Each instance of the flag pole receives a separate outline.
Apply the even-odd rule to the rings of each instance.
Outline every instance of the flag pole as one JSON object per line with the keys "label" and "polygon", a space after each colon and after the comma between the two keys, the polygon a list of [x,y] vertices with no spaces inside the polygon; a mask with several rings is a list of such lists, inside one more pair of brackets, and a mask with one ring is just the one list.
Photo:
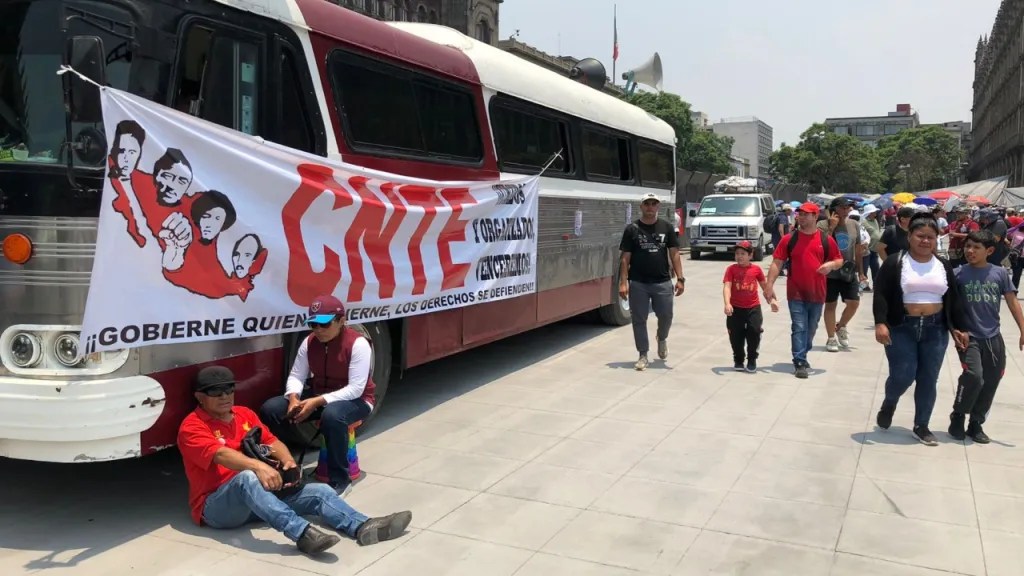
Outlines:
{"label": "flag pole", "polygon": [[612,84],[615,85],[617,76],[616,75],[616,68],[618,53],[617,24],[617,5],[613,4],[613,60],[612,79]]}

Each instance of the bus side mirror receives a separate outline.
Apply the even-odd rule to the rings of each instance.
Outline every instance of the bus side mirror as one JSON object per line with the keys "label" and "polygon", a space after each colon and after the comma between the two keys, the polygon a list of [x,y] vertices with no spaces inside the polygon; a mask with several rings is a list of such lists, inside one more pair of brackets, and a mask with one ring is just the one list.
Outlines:
{"label": "bus side mirror", "polygon": [[[105,53],[102,41],[98,36],[75,36],[68,39],[66,45],[65,64],[84,76],[101,85],[106,85]],[[73,74],[68,73],[64,76],[70,84],[70,102],[68,102],[72,121],[83,123],[97,123],[102,121],[102,110],[99,89]]]}
{"label": "bus side mirror", "polygon": [[696,217],[696,210],[690,210],[688,213],[689,217]]}

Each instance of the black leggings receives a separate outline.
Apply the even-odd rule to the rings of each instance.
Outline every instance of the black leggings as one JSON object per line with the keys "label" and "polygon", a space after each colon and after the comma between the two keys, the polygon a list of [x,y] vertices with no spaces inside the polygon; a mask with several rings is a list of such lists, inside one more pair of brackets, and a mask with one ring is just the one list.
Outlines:
{"label": "black leggings", "polygon": [[[753,308],[734,308],[732,315],[727,317],[726,323],[735,363],[743,363],[745,359],[756,360],[761,339],[763,318],[760,306]],[[746,343],[746,355],[743,349]]]}

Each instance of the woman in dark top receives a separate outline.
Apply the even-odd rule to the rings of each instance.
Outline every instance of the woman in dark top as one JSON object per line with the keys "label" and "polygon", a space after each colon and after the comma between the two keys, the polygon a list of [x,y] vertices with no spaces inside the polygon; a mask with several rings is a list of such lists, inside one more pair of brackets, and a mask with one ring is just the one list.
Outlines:
{"label": "woman in dark top", "polygon": [[952,267],[948,261],[934,255],[939,231],[937,221],[932,214],[920,213],[911,218],[908,228],[908,250],[889,255],[882,266],[876,283],[873,307],[876,341],[884,345],[890,372],[885,384],[885,399],[875,421],[881,429],[889,429],[898,400],[916,380],[915,395],[915,412],[913,433],[918,440],[931,447],[939,443],[928,427],[937,394],[937,382],[951,332],[959,349],[967,345],[966,318]]}

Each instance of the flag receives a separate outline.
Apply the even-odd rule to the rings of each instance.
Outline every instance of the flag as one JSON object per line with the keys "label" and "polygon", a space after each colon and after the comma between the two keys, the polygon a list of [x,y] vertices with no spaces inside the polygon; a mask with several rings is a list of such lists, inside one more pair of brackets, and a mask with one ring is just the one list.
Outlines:
{"label": "flag", "polygon": [[617,61],[619,54],[619,45],[617,35],[617,5],[613,9],[613,62]]}

